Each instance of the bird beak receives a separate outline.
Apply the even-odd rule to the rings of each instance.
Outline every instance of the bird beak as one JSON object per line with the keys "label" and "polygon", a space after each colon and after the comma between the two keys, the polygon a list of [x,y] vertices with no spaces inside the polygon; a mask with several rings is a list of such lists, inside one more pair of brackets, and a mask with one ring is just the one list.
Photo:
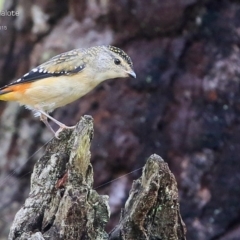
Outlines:
{"label": "bird beak", "polygon": [[136,73],[132,70],[128,71],[125,72],[132,78],[136,78]]}

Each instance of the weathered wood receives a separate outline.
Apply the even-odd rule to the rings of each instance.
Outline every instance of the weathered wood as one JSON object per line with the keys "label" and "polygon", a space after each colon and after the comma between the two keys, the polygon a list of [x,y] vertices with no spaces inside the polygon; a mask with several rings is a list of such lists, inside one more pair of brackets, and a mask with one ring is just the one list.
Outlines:
{"label": "weathered wood", "polygon": [[186,232],[185,226],[181,218],[179,210],[177,183],[167,164],[157,154],[151,155],[143,169],[142,176],[134,182],[124,209],[121,218],[119,225],[109,235],[103,230],[109,219],[110,214],[107,196],[99,196],[96,191],[92,189],[93,183],[93,171],[90,161],[90,143],[93,136],[93,122],[91,116],[84,116],[79,123],[74,131],[64,131],[60,136],[60,140],[54,139],[50,142],[43,157],[36,164],[31,179],[31,190],[28,198],[23,206],[16,215],[9,236],[9,240],[32,239],[63,239],[72,240],[83,239],[98,240],[109,239],[113,240],[127,239],[131,240],[138,239],[184,240]]}
{"label": "weathered wood", "polygon": [[9,239],[74,239],[107,239],[108,235],[104,230],[105,225],[109,218],[109,209],[107,201],[108,196],[100,196],[92,189],[93,181],[93,174],[92,167],[90,163],[90,144],[93,134],[93,123],[92,118],[88,116],[84,116],[79,123],[74,131],[64,131],[61,135],[61,140],[54,139],[49,143],[45,154],[36,164],[31,179],[31,190],[28,198],[23,206],[16,215],[9,235]]}
{"label": "weathered wood", "polygon": [[154,154],[148,159],[143,171],[142,175],[138,180],[134,181],[130,194],[123,211],[119,225],[110,233],[110,238],[108,239],[114,240],[127,239],[131,240],[138,239],[138,240],[145,239],[178,240],[185,240],[186,229],[181,217],[179,208],[177,183],[173,175],[170,171],[166,162],[164,162],[162,158],[155,154]]}

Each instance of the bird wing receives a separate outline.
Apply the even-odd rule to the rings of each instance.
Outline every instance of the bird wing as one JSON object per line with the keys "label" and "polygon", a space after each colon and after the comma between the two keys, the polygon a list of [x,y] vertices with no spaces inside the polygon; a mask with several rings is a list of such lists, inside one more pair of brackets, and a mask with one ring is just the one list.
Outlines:
{"label": "bird wing", "polygon": [[86,64],[84,60],[84,50],[82,49],[76,49],[68,52],[63,53],[52,58],[48,61],[33,69],[21,78],[1,88],[0,89],[1,90],[10,86],[19,84],[32,82],[38,80],[44,79],[50,77],[56,77],[60,76],[77,74],[85,68]]}

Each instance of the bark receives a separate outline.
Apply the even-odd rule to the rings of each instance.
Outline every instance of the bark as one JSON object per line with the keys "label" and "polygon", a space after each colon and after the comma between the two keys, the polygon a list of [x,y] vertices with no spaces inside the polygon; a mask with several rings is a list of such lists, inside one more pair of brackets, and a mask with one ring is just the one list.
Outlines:
{"label": "bark", "polygon": [[185,240],[186,229],[181,217],[179,208],[177,184],[173,174],[170,171],[167,164],[157,154],[151,155],[143,169],[142,177],[134,182],[129,197],[122,212],[120,223],[110,234],[110,240],[135,239],[141,240],[142,239],[181,240]]}
{"label": "bark", "polygon": [[103,230],[109,218],[109,208],[107,202],[108,196],[100,196],[92,189],[93,181],[93,175],[92,166],[90,163],[90,142],[93,136],[93,123],[91,117],[85,115],[79,123],[74,131],[64,131],[61,135],[61,140],[53,139],[48,146],[44,155],[36,164],[31,179],[31,190],[29,196],[24,205],[18,212],[10,231],[9,239],[100,239],[107,239],[107,233]]}
{"label": "bark", "polygon": [[91,116],[84,116],[78,124],[74,131],[69,130],[65,131],[60,135],[61,139],[53,139],[49,144],[43,157],[39,159],[35,166],[31,179],[31,190],[25,203],[16,215],[9,236],[9,240],[32,239],[90,239],[94,240],[111,239],[163,239],[181,240],[185,238],[186,229],[180,215],[179,209],[177,183],[167,164],[157,155],[151,155],[143,169],[142,176],[134,182],[128,199],[123,210],[119,225],[108,235],[104,229],[109,219],[110,213],[110,209],[108,203],[108,196],[100,196],[93,188],[93,170],[90,160],[90,145],[93,135],[93,122]]}

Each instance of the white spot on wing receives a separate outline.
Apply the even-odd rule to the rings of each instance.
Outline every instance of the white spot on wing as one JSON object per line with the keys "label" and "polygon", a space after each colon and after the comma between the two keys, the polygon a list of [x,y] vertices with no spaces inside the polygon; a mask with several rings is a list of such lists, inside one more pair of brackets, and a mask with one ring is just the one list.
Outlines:
{"label": "white spot on wing", "polygon": [[37,72],[38,70],[39,69],[35,68],[31,70],[34,72]]}
{"label": "white spot on wing", "polygon": [[29,75],[29,73],[27,73],[23,76],[25,77]]}

